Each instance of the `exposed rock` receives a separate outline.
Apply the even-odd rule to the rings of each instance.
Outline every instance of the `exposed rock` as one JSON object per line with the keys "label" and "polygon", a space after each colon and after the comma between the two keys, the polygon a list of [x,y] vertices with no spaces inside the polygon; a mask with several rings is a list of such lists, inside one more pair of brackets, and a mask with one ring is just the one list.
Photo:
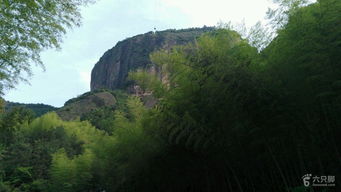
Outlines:
{"label": "exposed rock", "polygon": [[151,32],[133,37],[117,43],[116,46],[104,53],[104,54],[96,64],[92,70],[91,77],[91,90],[95,90],[104,88],[113,90],[118,89],[126,88],[131,84],[127,80],[128,72],[140,68],[148,69],[153,66],[150,61],[149,54],[154,51],[161,49],[169,49],[175,45],[182,45],[194,41],[199,36],[206,32],[214,30],[212,27],[206,27],[202,28],[195,28],[180,30],[168,30],[155,33]]}

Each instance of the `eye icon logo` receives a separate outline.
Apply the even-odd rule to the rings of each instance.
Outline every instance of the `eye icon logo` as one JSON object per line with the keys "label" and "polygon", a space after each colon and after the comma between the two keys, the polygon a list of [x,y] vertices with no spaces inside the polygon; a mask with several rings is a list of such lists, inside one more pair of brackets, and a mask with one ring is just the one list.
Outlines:
{"label": "eye icon logo", "polygon": [[310,185],[310,180],[312,176],[312,174],[307,174],[302,177],[303,183],[305,187],[309,187]]}

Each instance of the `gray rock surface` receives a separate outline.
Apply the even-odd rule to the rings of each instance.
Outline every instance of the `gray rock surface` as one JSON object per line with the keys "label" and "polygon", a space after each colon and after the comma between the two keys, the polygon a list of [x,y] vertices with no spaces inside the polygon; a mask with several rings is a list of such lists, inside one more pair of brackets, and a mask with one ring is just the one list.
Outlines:
{"label": "gray rock surface", "polygon": [[206,32],[214,30],[212,27],[206,27],[202,28],[195,28],[179,30],[169,30],[157,32],[151,32],[135,36],[119,42],[111,49],[104,53],[104,54],[96,64],[92,70],[91,77],[91,91],[101,89],[111,89],[111,90],[127,88],[131,82],[127,81],[128,72],[139,68],[143,68],[145,69],[152,66],[149,58],[149,54],[154,51],[161,49],[169,49],[176,45],[182,45],[194,41],[199,36]]}

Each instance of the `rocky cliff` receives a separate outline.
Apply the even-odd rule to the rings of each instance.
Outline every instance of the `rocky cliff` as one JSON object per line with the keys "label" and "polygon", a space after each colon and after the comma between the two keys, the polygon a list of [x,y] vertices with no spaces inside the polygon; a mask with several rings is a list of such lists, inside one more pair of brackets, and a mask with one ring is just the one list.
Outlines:
{"label": "rocky cliff", "polygon": [[125,88],[130,84],[127,80],[128,72],[140,68],[147,68],[152,66],[148,55],[155,50],[164,49],[168,49],[175,45],[180,45],[188,43],[195,40],[199,36],[204,33],[214,30],[214,28],[208,27],[203,28],[195,28],[179,30],[169,30],[157,32],[151,32],[140,35],[118,42],[116,46],[104,53],[104,54],[96,64],[92,70],[91,77],[91,90],[106,89],[114,90],[115,89]]}

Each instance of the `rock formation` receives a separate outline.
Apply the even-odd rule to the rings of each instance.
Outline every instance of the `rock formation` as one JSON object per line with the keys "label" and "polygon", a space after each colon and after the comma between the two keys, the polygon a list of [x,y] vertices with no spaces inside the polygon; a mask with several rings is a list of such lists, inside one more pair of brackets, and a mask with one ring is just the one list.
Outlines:
{"label": "rock formation", "polygon": [[111,90],[127,88],[131,82],[127,81],[128,72],[140,68],[148,68],[152,66],[149,58],[149,54],[154,51],[161,49],[169,49],[174,46],[188,43],[194,41],[199,36],[206,32],[214,30],[212,27],[206,27],[202,28],[195,28],[180,30],[169,30],[157,32],[151,32],[135,36],[119,42],[111,49],[104,53],[104,54],[96,64],[92,70],[91,77],[91,91],[101,89],[111,89]]}

